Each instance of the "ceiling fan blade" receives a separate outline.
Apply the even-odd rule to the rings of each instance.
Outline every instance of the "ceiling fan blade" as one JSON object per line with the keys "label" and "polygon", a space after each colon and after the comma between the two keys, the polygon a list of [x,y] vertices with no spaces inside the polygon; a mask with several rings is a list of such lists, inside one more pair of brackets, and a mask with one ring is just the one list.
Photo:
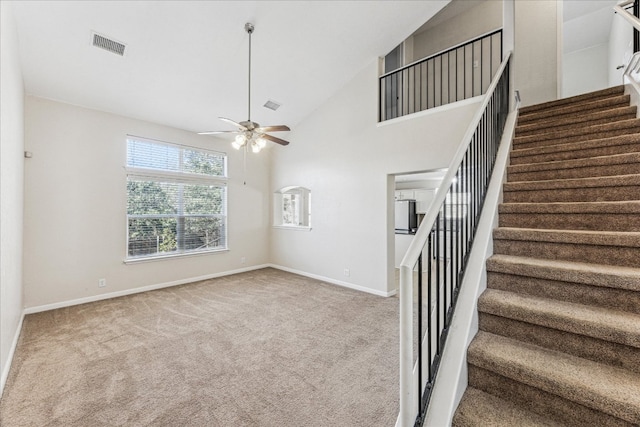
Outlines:
{"label": "ceiling fan blade", "polygon": [[263,137],[263,138],[268,140],[279,144],[285,146],[289,144],[289,142],[285,140],[273,136],[271,135],[265,134],[261,136]]}
{"label": "ceiling fan blade", "polygon": [[219,119],[235,126],[239,128],[244,131],[248,129],[247,128],[239,123],[236,122],[230,119],[222,117],[219,117]]}
{"label": "ceiling fan blade", "polygon": [[290,131],[289,127],[285,125],[275,125],[273,126],[265,126],[255,129],[255,131],[262,133],[269,132]]}
{"label": "ceiling fan blade", "polygon": [[207,131],[203,132],[198,132],[199,135],[213,135],[218,134],[233,133],[237,133],[240,131]]}

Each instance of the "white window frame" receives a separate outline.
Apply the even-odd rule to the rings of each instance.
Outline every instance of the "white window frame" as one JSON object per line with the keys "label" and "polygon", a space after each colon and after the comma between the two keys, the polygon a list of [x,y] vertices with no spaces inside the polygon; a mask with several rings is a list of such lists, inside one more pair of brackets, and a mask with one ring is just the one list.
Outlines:
{"label": "white window frame", "polygon": [[[217,155],[223,157],[223,175],[217,176],[185,172],[181,172],[151,168],[130,166],[126,165],[129,160],[125,159],[126,182],[128,183],[130,179],[164,183],[191,184],[213,186],[223,188],[222,214],[209,214],[205,216],[222,218],[224,223],[224,246],[200,250],[180,250],[170,253],[159,253],[148,255],[129,256],[129,221],[131,217],[127,212],[125,217],[126,242],[124,263],[134,263],[172,258],[203,255],[228,251],[228,179],[227,154],[222,152],[146,138],[131,135],[127,135],[125,143],[128,151],[129,140],[134,140],[164,146],[174,147],[180,150],[180,164],[182,164],[182,157],[184,150],[191,150],[204,153]],[[187,217],[181,212],[169,215],[176,218]]]}
{"label": "white window frame", "polygon": [[[273,227],[277,228],[307,231],[311,231],[311,191],[307,188],[299,186],[289,186],[280,189],[274,193],[274,200],[273,204],[274,208],[274,222]],[[296,224],[287,223],[285,219],[286,216],[284,200],[286,196],[295,196],[298,201],[295,212],[292,214],[298,219]]]}

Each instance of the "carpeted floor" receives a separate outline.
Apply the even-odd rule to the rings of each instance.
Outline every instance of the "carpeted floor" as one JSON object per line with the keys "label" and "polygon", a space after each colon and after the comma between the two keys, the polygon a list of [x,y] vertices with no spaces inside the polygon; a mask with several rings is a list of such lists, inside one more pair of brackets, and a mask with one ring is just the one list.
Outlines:
{"label": "carpeted floor", "polygon": [[207,281],[26,316],[11,372],[0,405],[0,423],[3,427],[26,426],[329,426],[393,426],[398,413],[398,302],[396,298],[381,298],[272,269],[266,269]]}

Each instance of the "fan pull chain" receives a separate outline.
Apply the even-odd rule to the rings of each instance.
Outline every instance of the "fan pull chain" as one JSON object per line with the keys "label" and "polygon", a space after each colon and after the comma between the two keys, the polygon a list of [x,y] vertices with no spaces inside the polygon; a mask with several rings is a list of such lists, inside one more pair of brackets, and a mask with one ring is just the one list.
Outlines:
{"label": "fan pull chain", "polygon": [[245,144],[243,152],[243,185],[247,186],[246,185],[246,163],[248,148],[248,144]]}

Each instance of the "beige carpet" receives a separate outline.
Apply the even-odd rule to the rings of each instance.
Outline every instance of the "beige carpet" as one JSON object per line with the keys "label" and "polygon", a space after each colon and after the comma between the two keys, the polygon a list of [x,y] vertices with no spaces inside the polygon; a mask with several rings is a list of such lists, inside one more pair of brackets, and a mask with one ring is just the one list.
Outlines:
{"label": "beige carpet", "polygon": [[398,413],[398,299],[377,297],[272,269],[265,269],[212,280],[27,316],[0,407],[0,424],[4,427],[31,426],[393,426]]}

